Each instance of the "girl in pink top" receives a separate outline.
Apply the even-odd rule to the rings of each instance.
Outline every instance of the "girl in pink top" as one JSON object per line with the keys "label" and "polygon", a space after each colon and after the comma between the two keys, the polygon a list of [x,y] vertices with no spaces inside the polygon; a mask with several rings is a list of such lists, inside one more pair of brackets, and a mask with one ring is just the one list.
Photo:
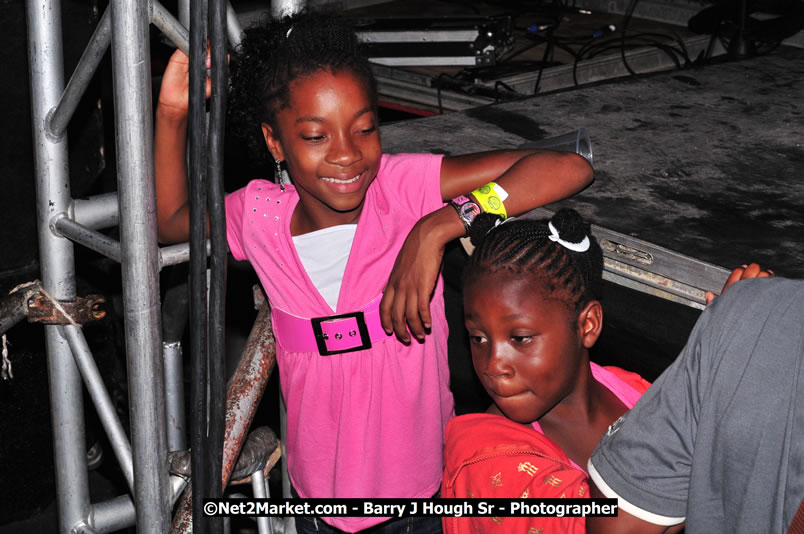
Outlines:
{"label": "girl in pink top", "polygon": [[[248,31],[230,66],[232,71],[231,117],[240,129],[291,178],[288,185],[258,179],[228,196],[226,204],[228,247],[236,258],[252,262],[271,304],[282,390],[288,415],[286,446],[291,482],[300,497],[430,497],[440,489],[443,429],[453,412],[446,358],[447,334],[439,273],[445,243],[463,235],[482,205],[514,215],[568,196],[589,185],[593,172],[585,160],[573,154],[527,151],[498,151],[460,156],[382,154],[376,109],[377,94],[370,67],[351,28],[334,17],[305,14],[273,21]],[[157,110],[155,150],[159,237],[164,242],[186,241],[189,230],[184,148],[187,124],[187,59],[177,51],[164,74]],[[330,526],[353,533],[384,521],[378,518],[325,518]],[[296,523],[300,532],[334,529],[314,518]],[[462,196],[492,181],[496,182],[496,193]],[[417,533],[438,529],[438,521],[413,527]],[[399,521],[388,521],[389,528],[400,528]]]}

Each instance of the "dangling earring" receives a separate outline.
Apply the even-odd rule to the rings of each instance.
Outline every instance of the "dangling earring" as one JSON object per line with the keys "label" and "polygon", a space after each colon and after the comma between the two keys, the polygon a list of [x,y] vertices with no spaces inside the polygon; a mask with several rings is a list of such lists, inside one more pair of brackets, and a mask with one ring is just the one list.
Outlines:
{"label": "dangling earring", "polygon": [[279,183],[281,192],[285,192],[285,182],[283,174],[283,170],[281,165],[281,161],[277,158],[275,159],[276,173],[276,181]]}

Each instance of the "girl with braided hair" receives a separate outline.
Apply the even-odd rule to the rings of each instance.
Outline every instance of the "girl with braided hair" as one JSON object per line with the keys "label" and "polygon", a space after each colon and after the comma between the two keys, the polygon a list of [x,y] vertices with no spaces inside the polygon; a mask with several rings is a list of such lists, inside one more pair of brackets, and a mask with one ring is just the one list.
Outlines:
{"label": "girl with braided hair", "polygon": [[[291,482],[298,495],[305,498],[431,497],[440,490],[442,467],[443,430],[454,412],[447,366],[447,330],[439,271],[445,243],[465,234],[474,216],[481,211],[515,215],[574,194],[592,182],[592,169],[582,157],[572,154],[527,150],[496,151],[458,156],[383,153],[378,128],[376,83],[352,27],[336,17],[306,13],[268,22],[248,31],[231,60],[230,119],[255,151],[254,157],[270,156],[290,183],[253,180],[226,198],[227,241],[234,258],[252,263],[270,301],[283,397],[287,408],[287,433],[283,436]],[[186,57],[177,51],[164,74],[156,115],[155,144],[158,231],[162,242],[183,242],[189,234],[185,157],[188,82]],[[384,518],[340,518],[297,519],[297,531],[354,532],[383,523]],[[427,533],[441,530],[438,518],[402,518],[377,526],[371,532],[404,531]]]}
{"label": "girl with braided hair", "polygon": [[[637,375],[617,368],[599,366],[589,360],[589,350],[599,338],[604,317],[598,297],[603,269],[602,252],[588,225],[575,210],[561,209],[548,221],[518,219],[495,225],[492,216],[480,215],[471,226],[471,238],[476,247],[464,271],[464,310],[475,372],[494,402],[486,414],[471,414],[454,418],[447,427],[442,497],[577,498],[588,496],[588,483],[584,468],[597,443],[610,424],[632,407],[650,384]],[[584,532],[584,518],[518,517],[444,518],[445,532]]]}
{"label": "girl with braided hair", "polygon": [[[465,268],[463,283],[464,312],[475,372],[494,402],[485,414],[470,414],[453,418],[447,427],[442,497],[509,498],[581,498],[589,496],[588,476],[584,468],[601,437],[619,417],[632,408],[650,384],[636,374],[614,367],[602,367],[590,361],[589,352],[602,331],[603,313],[599,297],[603,268],[602,250],[587,224],[575,210],[561,209],[549,220],[520,219],[503,221],[491,214],[478,215],[469,232],[476,247]],[[584,517],[445,517],[444,530],[449,533],[521,532],[585,533]],[[735,268],[722,289],[747,278],[774,276],[755,263]],[[707,303],[716,297],[709,292]]]}

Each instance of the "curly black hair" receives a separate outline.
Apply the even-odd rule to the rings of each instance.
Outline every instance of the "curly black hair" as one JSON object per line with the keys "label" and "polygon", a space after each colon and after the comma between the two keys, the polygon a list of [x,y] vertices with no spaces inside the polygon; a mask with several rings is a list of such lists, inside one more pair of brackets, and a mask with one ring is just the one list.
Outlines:
{"label": "curly black hair", "polygon": [[228,103],[229,125],[233,134],[247,142],[252,157],[260,161],[270,157],[261,130],[261,124],[266,123],[276,130],[276,117],[278,112],[289,105],[291,82],[324,69],[334,73],[348,71],[363,80],[376,105],[376,82],[367,58],[351,24],[346,20],[331,13],[307,11],[279,19],[267,18],[246,30],[242,41],[232,56],[230,64],[230,93]]}
{"label": "curly black hair", "polygon": [[[590,233],[590,226],[575,210],[562,208],[549,220],[516,219],[494,226],[501,219],[495,215],[482,214],[475,219],[470,230],[470,238],[476,247],[464,270],[464,284],[485,273],[504,271],[517,279],[530,278],[542,280],[550,296],[565,301],[570,309],[576,313],[592,300],[598,300],[602,283],[603,260],[602,251],[597,241]],[[547,223],[552,223],[561,239],[570,243],[580,243],[588,235],[591,246],[584,252],[575,252],[550,239],[551,232]]]}

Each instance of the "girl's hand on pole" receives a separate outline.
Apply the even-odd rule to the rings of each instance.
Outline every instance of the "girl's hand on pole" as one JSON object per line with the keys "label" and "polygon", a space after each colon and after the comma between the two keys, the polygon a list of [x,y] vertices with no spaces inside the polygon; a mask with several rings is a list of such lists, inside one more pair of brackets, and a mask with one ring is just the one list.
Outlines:
{"label": "girl's hand on pole", "polygon": [[[177,49],[170,58],[162,79],[158,103],[158,110],[163,116],[178,119],[185,119],[188,113],[189,103],[189,58],[182,51]],[[211,79],[207,76],[205,89],[207,98],[211,93]],[[208,51],[206,69],[211,67],[211,59]]]}
{"label": "girl's hand on pole", "polygon": [[[183,52],[177,50],[171,57],[163,76],[155,118],[154,159],[156,190],[157,224],[158,239],[162,243],[178,243],[186,241],[189,236],[189,206],[187,180],[186,155],[187,132],[189,111],[189,59]],[[211,91],[211,81],[207,75],[206,84],[207,97]]]}
{"label": "girl's hand on pole", "polygon": [[[726,291],[726,289],[738,281],[754,278],[772,277],[776,275],[774,273],[771,269],[764,270],[756,263],[752,263],[749,265],[743,265],[734,269],[724,285],[721,294]],[[707,306],[716,298],[716,294],[712,292],[707,292],[705,297]]]}
{"label": "girl's hand on pole", "polygon": [[188,112],[189,104],[189,58],[180,50],[176,50],[171,56],[163,75],[159,95],[158,106],[160,112],[170,115],[175,115],[175,118],[185,118]]}

